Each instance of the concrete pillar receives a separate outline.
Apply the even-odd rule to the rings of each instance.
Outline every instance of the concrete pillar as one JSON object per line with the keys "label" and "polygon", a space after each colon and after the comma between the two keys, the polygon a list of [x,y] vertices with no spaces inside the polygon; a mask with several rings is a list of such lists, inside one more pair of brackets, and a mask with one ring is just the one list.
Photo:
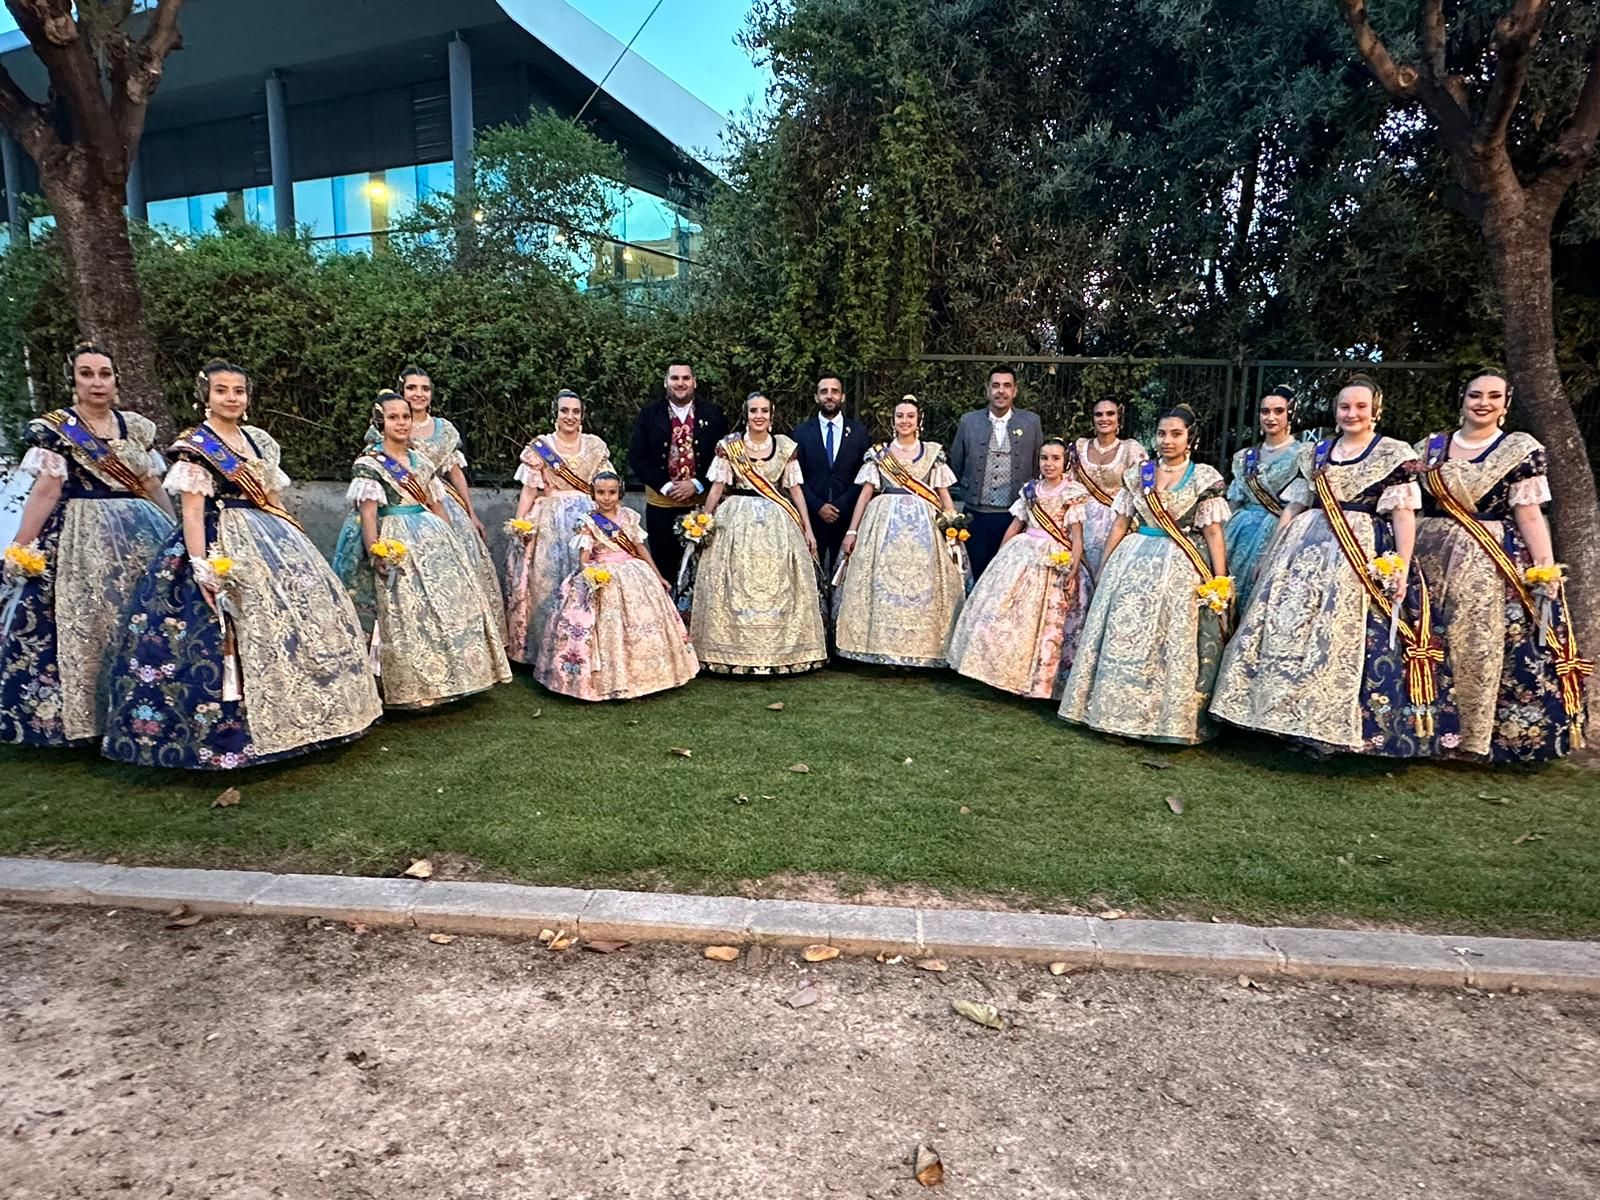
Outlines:
{"label": "concrete pillar", "polygon": [[280,233],[293,233],[295,226],[293,184],[290,161],[290,137],[285,82],[279,71],[271,71],[266,82],[266,92],[270,169],[273,198],[275,228]]}
{"label": "concrete pillar", "polygon": [[129,221],[148,222],[148,210],[144,187],[141,158],[136,149],[130,164],[125,192]]}
{"label": "concrete pillar", "polygon": [[21,243],[26,237],[27,231],[21,204],[21,149],[8,133],[0,129],[0,163],[3,167],[5,191],[11,240]]}
{"label": "concrete pillar", "polygon": [[455,194],[459,200],[468,197],[473,190],[472,157],[473,129],[472,74],[470,47],[458,32],[448,44],[448,64],[451,136]]}

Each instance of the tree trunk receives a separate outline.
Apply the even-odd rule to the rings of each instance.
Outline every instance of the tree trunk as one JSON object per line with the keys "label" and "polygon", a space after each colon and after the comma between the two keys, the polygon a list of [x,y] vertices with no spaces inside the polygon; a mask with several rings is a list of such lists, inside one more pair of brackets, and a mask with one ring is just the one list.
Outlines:
{"label": "tree trunk", "polygon": [[[1490,259],[1502,297],[1505,365],[1517,389],[1513,401],[1515,417],[1547,447],[1552,496],[1551,521],[1558,560],[1568,563],[1571,574],[1568,595],[1570,614],[1582,648],[1591,650],[1600,632],[1600,501],[1579,427],[1559,373],[1554,330],[1551,243],[1553,214],[1543,214],[1527,203],[1513,204],[1491,200],[1483,225]],[[1600,688],[1590,688],[1588,705],[1592,717],[1600,708]]]}
{"label": "tree trunk", "polygon": [[82,152],[72,150],[67,171],[55,175],[54,186],[43,171],[40,179],[61,236],[59,240],[68,258],[81,336],[105,347],[113,356],[118,372],[119,405],[150,418],[157,426],[159,439],[164,440],[173,433],[173,424],[158,383],[123,205],[123,185],[96,169]]}

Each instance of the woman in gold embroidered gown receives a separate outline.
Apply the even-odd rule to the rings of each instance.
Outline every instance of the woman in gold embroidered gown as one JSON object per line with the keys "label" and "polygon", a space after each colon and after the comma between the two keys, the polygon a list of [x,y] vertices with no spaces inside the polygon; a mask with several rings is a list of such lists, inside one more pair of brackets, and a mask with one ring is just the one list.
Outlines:
{"label": "woman in gold embroidered gown", "polygon": [[[413,448],[428,458],[434,475],[445,485],[444,511],[451,527],[472,559],[476,576],[485,595],[498,611],[503,602],[494,564],[486,543],[484,526],[475,513],[470,486],[465,476],[466,460],[461,450],[461,435],[452,422],[431,412],[434,395],[433,383],[427,372],[415,365],[407,365],[399,376],[399,392],[412,408]],[[382,441],[379,429],[368,427],[364,444],[375,445]]]}
{"label": "woman in gold embroidered gown", "polygon": [[[404,398],[385,390],[374,405],[373,422],[383,430],[383,441],[356,458],[347,497],[359,516],[359,541],[335,558],[335,568],[352,595],[371,598],[372,608],[363,614],[372,627],[372,656],[386,708],[425,708],[488,689],[512,678],[501,638],[501,614],[482,593],[467,549],[449,526],[443,507],[445,494],[428,457],[413,447],[411,410]],[[396,543],[404,547],[403,554],[379,553]]]}
{"label": "woman in gold embroidered gown", "polygon": [[712,673],[754,675],[801,673],[826,665],[827,654],[816,563],[816,543],[810,528],[793,440],[772,432],[772,405],[763,393],[752,393],[746,401],[746,431],[721,440],[711,467],[705,511],[717,520],[708,544],[701,549],[693,597],[690,636],[702,665]]}
{"label": "woman in gold embroidered gown", "polygon": [[[1416,478],[1420,463],[1409,444],[1377,434],[1383,394],[1374,381],[1356,375],[1339,392],[1335,407],[1339,436],[1300,451],[1300,476],[1283,492],[1286,504],[1249,604],[1226,651],[1211,707],[1212,714],[1236,725],[1289,738],[1317,752],[1340,751],[1400,757],[1430,756],[1459,744],[1459,725],[1450,696],[1448,670],[1436,669],[1431,620],[1423,621],[1426,586],[1410,569],[1421,497]],[[1332,507],[1331,517],[1316,490],[1320,478]]]}
{"label": "woman in gold embroidered gown", "polygon": [[615,472],[607,470],[593,476],[594,505],[581,521],[575,540],[582,562],[560,589],[558,607],[546,627],[545,642],[533,676],[550,690],[582,700],[597,701],[634,698],[682,686],[698,674],[699,666],[667,583],[652,558],[639,515],[621,506],[622,482]]}
{"label": "woman in gold embroidered gown", "polygon": [[538,662],[548,626],[556,610],[562,583],[578,569],[580,557],[573,535],[594,505],[590,482],[597,473],[614,471],[604,439],[583,432],[584,403],[575,392],[563,389],[554,399],[555,432],[534,438],[522,451],[515,477],[522,486],[513,520],[532,522],[532,529],[524,535],[513,530],[508,540],[506,568],[506,617],[507,651],[514,661],[531,664]]}
{"label": "woman in gold embroidered gown", "polygon": [[35,477],[0,582],[0,742],[55,746],[93,743],[103,732],[107,649],[114,641],[126,605],[173,525],[173,509],[160,485],[161,457],[151,447],[155,427],[145,417],[116,409],[117,373],[111,356],[90,343],[80,343],[64,365],[75,405],[29,421],[20,471]]}
{"label": "woman in gold embroidered gown", "polygon": [[280,759],[360,736],[380,716],[381,708],[356,611],[329,565],[280,502],[289,480],[280,467],[280,447],[265,431],[244,422],[251,387],[244,370],[218,360],[201,369],[197,392],[206,405],[206,421],[179,436],[164,487],[181,498],[181,522],[147,570],[135,594],[118,643],[102,754],[137,765],[227,770]]}
{"label": "woman in gold embroidered gown", "polygon": [[1004,536],[1000,552],[977,581],[951,633],[946,656],[953,671],[1005,691],[1030,698],[1060,700],[1086,611],[1080,602],[1079,581],[1082,575],[1084,514],[1090,496],[1080,483],[1065,476],[1067,446],[1060,439],[1045,440],[1040,455],[1040,478],[1025,485],[1011,512],[1013,520]]}
{"label": "woman in gold embroidered gown", "polygon": [[1227,497],[1233,512],[1225,531],[1228,562],[1237,586],[1237,611],[1243,612],[1250,595],[1261,556],[1277,526],[1277,518],[1283,507],[1282,493],[1299,474],[1299,457],[1293,433],[1293,390],[1281,384],[1264,395],[1258,408],[1263,443],[1240,449],[1233,457]]}
{"label": "woman in gold embroidered gown", "polygon": [[1149,453],[1139,441],[1122,435],[1124,406],[1113,400],[1103,399],[1095,403],[1092,410],[1093,438],[1077,438],[1070,454],[1069,471],[1091,494],[1084,512],[1084,584],[1091,589],[1105,559],[1107,541],[1116,516],[1111,506],[1128,470],[1146,461]]}
{"label": "woman in gold embroidered gown", "polygon": [[[1199,602],[1196,589],[1209,575],[1226,576],[1227,566],[1223,529],[1229,515],[1222,477],[1213,467],[1192,461],[1190,440],[1195,418],[1188,406],[1179,405],[1159,418],[1156,443],[1159,460],[1128,468],[1114,502],[1116,518],[1107,540],[1106,554],[1059,710],[1061,718],[1115,735],[1150,741],[1195,744],[1215,733],[1204,712],[1223,647],[1222,616]],[[1167,520],[1187,548],[1167,532]]]}
{"label": "woman in gold embroidered gown", "polygon": [[1582,743],[1586,665],[1578,654],[1559,579],[1529,583],[1527,570],[1555,566],[1551,537],[1542,506],[1551,500],[1543,445],[1526,433],[1502,431],[1512,393],[1504,375],[1487,371],[1474,377],[1462,392],[1461,427],[1426,438],[1416,447],[1423,460],[1423,514],[1417,528],[1416,563],[1428,582],[1447,637],[1446,651],[1461,720],[1460,756],[1487,762],[1528,762],[1560,757]]}
{"label": "woman in gold embroidered gown", "polygon": [[854,481],[862,488],[841,547],[848,561],[837,622],[836,645],[840,656],[860,661],[909,667],[943,667],[945,641],[965,598],[965,574],[960,543],[947,539],[938,523],[939,514],[956,511],[948,489],[957,481],[939,443],[920,440],[921,410],[914,396],[905,396],[893,411],[894,439],[871,449]]}

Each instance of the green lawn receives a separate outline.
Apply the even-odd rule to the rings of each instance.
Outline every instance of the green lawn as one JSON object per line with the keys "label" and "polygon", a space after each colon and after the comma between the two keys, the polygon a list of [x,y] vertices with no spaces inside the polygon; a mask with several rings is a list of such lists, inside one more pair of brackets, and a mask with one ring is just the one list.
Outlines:
{"label": "green lawn", "polygon": [[[1475,931],[1600,936],[1600,774],[1566,765],[1538,771],[1409,766],[1359,758],[1316,762],[1269,740],[1232,735],[1213,747],[1178,750],[1117,743],[1057,721],[1051,706],[1014,700],[946,673],[898,673],[861,668],[781,680],[702,679],[677,692],[633,703],[585,706],[546,695],[526,679],[440,712],[394,718],[359,742],[302,760],[229,776],[142,771],[111,765],[88,754],[0,750],[0,854],[114,857],[125,863],[231,866],[389,874],[421,854],[457,853],[482,864],[483,875],[545,884],[663,886],[718,892],[781,871],[836,879],[846,893],[877,884],[918,883],[953,892],[980,891],[1025,904],[1103,903],[1148,914],[1307,922],[1339,918]],[[210,800],[231,783],[244,791],[239,807],[211,808]],[[1176,792],[1186,804],[1178,816],[1163,801]]]}

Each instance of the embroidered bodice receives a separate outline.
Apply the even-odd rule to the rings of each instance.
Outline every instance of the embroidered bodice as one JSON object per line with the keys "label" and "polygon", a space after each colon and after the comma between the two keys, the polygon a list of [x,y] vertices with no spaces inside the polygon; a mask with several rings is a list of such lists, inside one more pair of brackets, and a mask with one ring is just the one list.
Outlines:
{"label": "embroidered bodice", "polygon": [[[1336,457],[1337,441],[1328,452],[1325,474],[1334,497],[1349,511],[1385,514],[1397,508],[1416,509],[1421,507],[1421,495],[1415,479],[1421,462],[1412,447],[1396,439],[1385,437],[1375,437],[1357,457],[1343,460]],[[1303,444],[1300,449],[1297,476],[1283,492],[1285,502],[1311,507],[1317,503],[1312,482],[1316,471],[1317,447]]]}
{"label": "embroidered bodice", "polygon": [[[132,495],[127,488],[89,461],[86,453],[71,442],[67,430],[79,428],[87,431],[74,410],[69,408],[29,421],[25,439],[28,448],[18,469],[37,476],[48,475],[63,480],[62,499],[74,499]],[[160,454],[152,448],[155,429],[150,421],[137,413],[112,410],[115,434],[103,442],[112,455],[140,479],[160,475],[165,465]]]}
{"label": "embroidered bodice", "polygon": [[[1527,433],[1517,432],[1504,434],[1472,458],[1447,458],[1450,433],[1434,435],[1445,443],[1437,469],[1453,496],[1482,520],[1509,520],[1518,505],[1547,503],[1551,499],[1547,480],[1548,460],[1544,446]],[[1444,513],[1430,491],[1431,475],[1423,478],[1423,511],[1426,516],[1440,516]],[[1417,444],[1416,449],[1431,469],[1435,460],[1429,438]]]}
{"label": "embroidered bodice", "polygon": [[[921,442],[916,456],[910,460],[896,458],[912,478],[934,489],[952,487],[957,478],[949,465],[941,443]],[[879,494],[906,494],[906,490],[893,482],[875,463],[876,454],[868,454],[854,481],[857,484],[871,484]],[[886,453],[893,454],[892,443],[884,449]]]}
{"label": "embroidered bodice", "polygon": [[[381,453],[381,447],[373,447],[356,459],[352,467],[352,482],[346,498],[357,506],[364,501],[371,500],[386,508],[418,504],[417,499],[401,489],[375,454]],[[408,453],[406,466],[432,499],[443,499],[443,487],[437,476],[436,463],[414,445]]]}
{"label": "embroidered bodice", "polygon": [[1112,460],[1104,465],[1091,460],[1090,453],[1094,443],[1093,438],[1078,438],[1074,446],[1075,460],[1080,470],[1106,492],[1115,495],[1126,473],[1130,468],[1147,460],[1149,456],[1144,446],[1134,439],[1125,438],[1118,441]]}
{"label": "embroidered bodice", "polygon": [[[189,492],[226,499],[247,498],[241,486],[219,469],[196,444],[203,431],[221,443],[214,430],[202,425],[184,431],[169,449],[174,461],[163,484],[169,492]],[[264,429],[251,425],[239,426],[241,436],[256,455],[252,459],[235,453],[240,463],[240,470],[249,472],[267,493],[282,493],[292,482],[280,467],[281,447]]]}
{"label": "embroidered bodice", "polygon": [[1270,495],[1281,498],[1284,491],[1299,473],[1300,442],[1291,441],[1275,449],[1262,445],[1244,448],[1235,453],[1231,462],[1230,481],[1225,497],[1236,511],[1245,508],[1265,509],[1253,490],[1247,485],[1248,461],[1253,450],[1256,455],[1256,476],[1261,487]]}
{"label": "embroidered bodice", "polygon": [[[1225,485],[1220,473],[1207,464],[1191,462],[1177,483],[1168,489],[1156,491],[1154,496],[1182,532],[1191,533],[1212,524],[1226,521],[1231,512],[1223,496]],[[1143,463],[1131,467],[1124,473],[1112,509],[1119,515],[1130,517],[1139,527],[1156,527],[1157,523],[1151,512],[1149,499],[1145,496],[1142,481]]]}
{"label": "embroidered bodice", "polygon": [[569,455],[562,452],[553,435],[544,435],[531,441],[521,452],[515,478],[520,484],[549,493],[575,491],[557,472],[549,468],[539,452],[540,444],[559,457],[569,470],[582,479],[589,480],[602,471],[614,471],[607,443],[596,435],[582,433],[577,453]]}
{"label": "embroidered bodice", "polygon": [[[801,469],[796,456],[796,443],[786,436],[775,434],[771,436],[771,455],[759,458],[746,446],[746,456],[753,470],[782,490],[802,483]],[[716,455],[708,474],[711,483],[723,483],[729,491],[741,494],[756,494],[740,480],[727,459],[727,445],[743,440],[741,434],[733,434],[717,444]]]}

